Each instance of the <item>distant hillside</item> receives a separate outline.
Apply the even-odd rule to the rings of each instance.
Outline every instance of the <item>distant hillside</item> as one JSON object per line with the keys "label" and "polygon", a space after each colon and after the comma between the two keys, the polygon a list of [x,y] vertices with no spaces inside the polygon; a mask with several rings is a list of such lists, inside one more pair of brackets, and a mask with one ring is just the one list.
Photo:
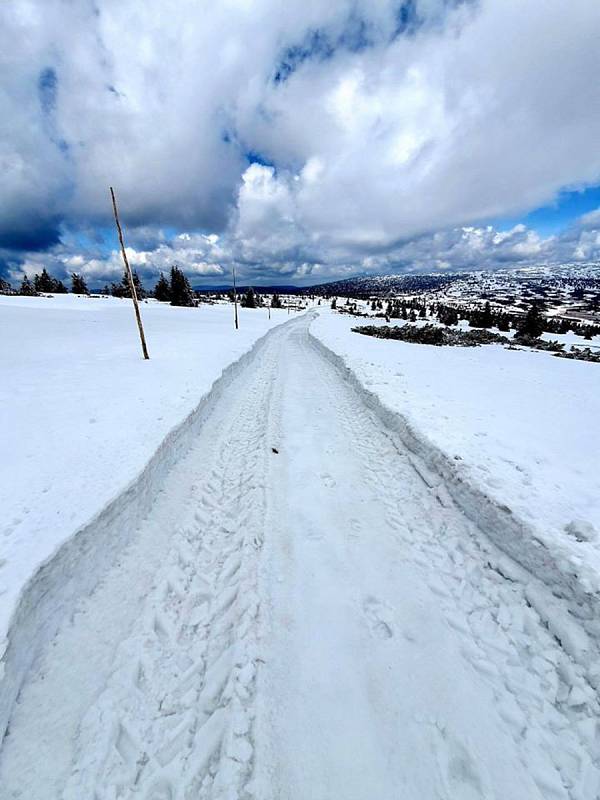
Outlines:
{"label": "distant hillside", "polygon": [[[306,287],[301,288],[291,285],[276,285],[264,286],[253,284],[242,284],[237,286],[237,294],[245,292],[251,287],[259,294],[302,294],[310,291]],[[207,286],[197,287],[192,287],[195,292],[202,294],[226,293],[232,290],[232,284],[220,285],[205,287]]]}
{"label": "distant hillside", "polygon": [[409,275],[402,274],[398,275],[363,276],[340,280],[334,282],[321,284],[304,289],[304,292],[321,295],[333,295],[357,297],[378,295],[383,296],[388,294],[430,292],[444,287],[459,279],[461,276],[457,274],[429,274]]}

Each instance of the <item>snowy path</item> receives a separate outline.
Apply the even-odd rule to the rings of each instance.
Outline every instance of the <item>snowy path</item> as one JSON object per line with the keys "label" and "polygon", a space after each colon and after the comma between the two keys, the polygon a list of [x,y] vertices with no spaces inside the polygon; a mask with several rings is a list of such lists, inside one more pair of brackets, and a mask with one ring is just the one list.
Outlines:
{"label": "snowy path", "polygon": [[[148,518],[140,521],[135,540],[66,622],[27,678],[0,753],[0,798],[103,800],[140,797],[146,800],[190,800],[194,798],[328,800],[469,800],[491,798],[595,800],[600,796],[599,701],[587,678],[597,653],[591,641],[552,593],[494,548],[452,502],[440,482],[409,454],[309,339],[306,318],[273,331],[252,362],[233,379],[199,435],[168,476]],[[548,628],[549,615],[562,632],[560,638]]]}

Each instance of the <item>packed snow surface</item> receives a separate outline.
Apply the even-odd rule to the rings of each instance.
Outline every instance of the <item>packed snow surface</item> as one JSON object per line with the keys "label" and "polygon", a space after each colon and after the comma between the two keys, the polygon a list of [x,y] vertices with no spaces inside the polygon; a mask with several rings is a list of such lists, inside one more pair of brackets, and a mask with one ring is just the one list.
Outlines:
{"label": "packed snow surface", "polygon": [[143,361],[131,300],[58,295],[35,298],[0,296],[0,400],[2,411],[0,442],[3,461],[0,500],[4,518],[0,524],[0,658],[10,617],[24,585],[58,547],[137,477],[170,430],[190,414],[224,369],[248,350],[271,327],[288,318],[281,312],[273,312],[269,322],[267,310],[241,311],[241,329],[235,332],[231,305],[174,308],[153,302],[140,304],[151,360]]}
{"label": "packed snow surface", "polygon": [[[19,681],[20,693],[7,709],[11,726],[0,751],[0,799],[189,800],[393,800],[597,800],[600,794],[598,599],[545,559],[538,574],[535,560],[511,558],[497,543],[504,511],[491,502],[480,511],[416,444],[393,417],[310,331],[311,314],[271,330],[212,390],[203,409],[162,445],[155,467],[54,555],[21,604],[6,676]],[[33,664],[23,656],[29,646],[37,651]]]}
{"label": "packed snow surface", "polygon": [[563,548],[566,558],[581,560],[600,574],[600,372],[597,364],[556,358],[549,353],[507,349],[497,344],[474,348],[428,346],[374,338],[352,332],[351,328],[373,321],[324,312],[310,329],[326,346],[338,353],[364,386],[392,410],[401,414],[415,431],[455,461],[458,473],[534,528],[540,539],[555,548]]}

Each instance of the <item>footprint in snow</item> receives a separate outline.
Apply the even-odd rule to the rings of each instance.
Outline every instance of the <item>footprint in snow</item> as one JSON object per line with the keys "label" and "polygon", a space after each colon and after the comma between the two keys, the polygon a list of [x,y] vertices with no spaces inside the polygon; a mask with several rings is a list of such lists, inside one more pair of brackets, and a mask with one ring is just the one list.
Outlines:
{"label": "footprint in snow", "polygon": [[381,639],[389,639],[393,637],[394,633],[392,625],[393,613],[391,608],[375,598],[369,595],[363,603],[363,611],[373,635]]}
{"label": "footprint in snow", "polygon": [[335,479],[328,473],[321,473],[320,476],[324,484],[328,488],[333,488],[336,484]]}
{"label": "footprint in snow", "polygon": [[450,733],[446,727],[436,723],[434,727],[436,734],[433,744],[439,773],[445,796],[452,797],[459,797],[465,800],[480,800],[489,796],[477,766],[476,759],[469,751],[466,746]]}

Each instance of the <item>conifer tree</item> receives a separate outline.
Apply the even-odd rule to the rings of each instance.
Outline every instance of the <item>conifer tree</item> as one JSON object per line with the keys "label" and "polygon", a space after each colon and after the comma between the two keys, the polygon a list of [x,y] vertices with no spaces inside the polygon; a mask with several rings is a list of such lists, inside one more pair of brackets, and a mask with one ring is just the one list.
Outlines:
{"label": "conifer tree", "polygon": [[492,326],[493,320],[489,301],[486,301],[481,319],[481,327],[488,328]]}
{"label": "conifer tree", "polygon": [[133,283],[135,288],[138,299],[144,299],[146,296],[146,292],[144,289],[138,274],[137,271],[134,270],[132,274],[133,279]]}
{"label": "conifer tree", "polygon": [[19,294],[25,296],[36,296],[38,293],[35,288],[35,286],[26,275],[23,278],[19,291]]}
{"label": "conifer tree", "polygon": [[240,302],[241,306],[247,308],[257,308],[257,299],[253,288],[249,287]]}
{"label": "conifer tree", "polygon": [[271,308],[282,308],[282,303],[280,298],[278,294],[274,293],[271,302]]}
{"label": "conifer tree", "polygon": [[167,302],[171,302],[171,287],[169,282],[162,272],[161,272],[153,293],[154,298],[160,301]]}
{"label": "conifer tree", "polygon": [[[130,298],[131,294],[127,272],[124,270],[120,283],[117,284],[113,283],[111,287],[111,294],[116,297],[125,298]],[[147,295],[141,283],[138,273],[134,270],[132,274],[133,282],[138,299],[142,299]]]}
{"label": "conifer tree", "polygon": [[68,293],[68,290],[64,283],[58,279],[52,278],[52,288],[51,290],[53,293],[64,294]]}
{"label": "conifer tree", "polygon": [[196,305],[193,291],[187,278],[182,271],[175,264],[171,269],[170,282],[171,301],[171,306],[192,307]]}
{"label": "conifer tree", "polygon": [[497,315],[495,324],[499,331],[505,332],[510,330],[510,324],[509,315],[501,313]]}
{"label": "conifer tree", "polygon": [[35,291],[49,293],[55,291],[55,283],[53,278],[49,274],[45,268],[43,268],[42,273],[34,275],[34,283]]}
{"label": "conifer tree", "polygon": [[455,308],[446,306],[438,306],[438,318],[440,322],[446,326],[452,326],[458,324],[458,314]]}
{"label": "conifer tree", "polygon": [[89,294],[89,292],[85,279],[80,275],[76,273],[72,273],[71,277],[72,285],[71,290],[73,294]]}
{"label": "conifer tree", "polygon": [[528,337],[539,338],[544,329],[544,323],[538,305],[534,303],[530,307],[526,315],[520,323],[517,329],[517,337]]}

